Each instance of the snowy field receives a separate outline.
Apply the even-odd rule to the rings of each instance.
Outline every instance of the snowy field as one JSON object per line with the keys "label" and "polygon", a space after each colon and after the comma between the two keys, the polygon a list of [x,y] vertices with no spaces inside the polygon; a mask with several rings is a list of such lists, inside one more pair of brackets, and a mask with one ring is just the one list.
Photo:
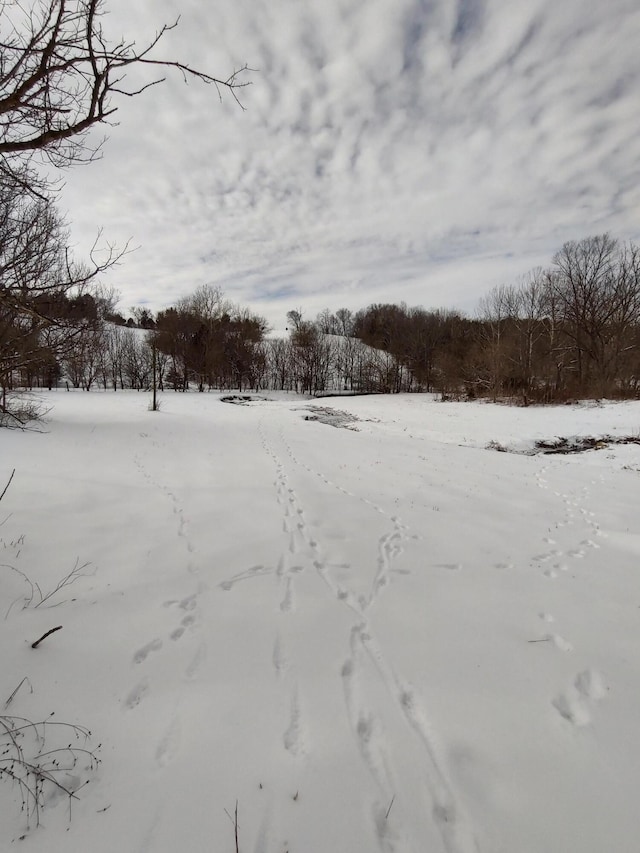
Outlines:
{"label": "snowy field", "polygon": [[[575,455],[518,455],[485,449],[490,441],[519,451],[554,436],[639,434],[640,403],[529,408],[436,402],[425,396],[347,398],[310,401],[292,395],[238,406],[222,402],[217,394],[164,394],[160,413],[148,412],[149,394],[47,393],[45,433],[0,431],[0,492],[14,467],[16,474],[0,506],[2,702],[4,775],[0,782],[0,849],[39,853],[235,853],[236,809],[240,853],[636,853],[640,848],[640,445],[619,445]],[[71,802],[51,783],[45,784],[39,826],[21,810],[20,788],[7,779],[8,717],[75,723],[92,730],[87,743],[64,726],[39,727],[40,747],[30,726],[20,732],[24,764],[50,760],[36,754],[73,745],[75,753],[59,752],[58,781],[78,794]],[[356,418],[343,429],[308,419],[313,406],[346,411]],[[77,565],[80,577],[35,607]],[[31,642],[58,625],[63,627],[32,650]],[[97,770],[78,748],[97,750]]]}

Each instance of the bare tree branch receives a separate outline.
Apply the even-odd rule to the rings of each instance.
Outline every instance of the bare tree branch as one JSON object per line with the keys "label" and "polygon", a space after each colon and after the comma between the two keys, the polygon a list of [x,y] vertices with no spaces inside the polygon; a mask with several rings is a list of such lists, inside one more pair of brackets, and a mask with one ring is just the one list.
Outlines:
{"label": "bare tree branch", "polygon": [[[167,34],[178,26],[179,20],[163,25],[143,47],[137,48],[133,41],[108,42],[100,21],[105,12],[105,0],[6,0],[0,20],[0,158],[12,174],[18,171],[16,161],[23,166],[38,151],[57,167],[91,161],[97,156],[100,145],[92,148],[87,139],[87,133],[95,124],[108,124],[116,112],[118,97],[134,97],[165,80],[164,71],[177,71],[185,80],[194,79],[214,87],[219,98],[227,91],[243,109],[238,91],[250,84],[245,75],[250,70],[246,64],[225,77],[219,77],[180,61],[157,59],[154,53]],[[161,72],[157,78],[139,85],[125,85],[126,73],[135,68],[151,67]]]}

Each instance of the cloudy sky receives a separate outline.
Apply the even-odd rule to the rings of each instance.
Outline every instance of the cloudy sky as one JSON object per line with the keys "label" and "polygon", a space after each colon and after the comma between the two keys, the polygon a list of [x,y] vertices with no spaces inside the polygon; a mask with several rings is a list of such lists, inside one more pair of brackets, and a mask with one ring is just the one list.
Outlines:
{"label": "cloudy sky", "polygon": [[607,231],[622,239],[640,239],[640,6],[636,0],[250,0],[135,0],[107,0],[109,31],[143,43],[158,27],[180,16],[180,26],[166,36],[159,53],[223,77],[245,63],[255,69],[241,95],[244,111],[228,96],[220,103],[215,90],[193,81],[186,86],[178,75],[121,106],[100,162],[68,173],[61,203],[68,212],[75,244],[82,251],[102,227],[108,239],[138,247],[108,279],[122,294],[121,309],[144,303],[157,311],[206,282],[220,286],[230,299],[259,311],[274,328],[284,327],[287,310],[300,307],[309,318],[325,307],[356,309],[382,300],[473,311],[479,297],[495,285],[513,282],[535,265],[546,264],[564,241]]}

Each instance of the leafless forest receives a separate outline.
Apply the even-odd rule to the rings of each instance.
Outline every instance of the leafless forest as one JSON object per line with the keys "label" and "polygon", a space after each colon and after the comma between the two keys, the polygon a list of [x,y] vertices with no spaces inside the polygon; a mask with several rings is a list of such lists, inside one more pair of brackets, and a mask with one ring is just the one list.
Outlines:
{"label": "leafless forest", "polygon": [[[536,269],[515,285],[496,288],[482,298],[473,318],[455,311],[377,303],[355,312],[345,309],[323,311],[314,319],[306,319],[299,310],[288,311],[288,336],[269,338],[266,321],[252,312],[229,302],[218,288],[203,287],[156,315],[144,308],[135,309],[127,320],[116,309],[116,295],[83,280],[80,286],[70,288],[68,275],[62,285],[33,290],[23,302],[4,303],[0,325],[0,379],[4,393],[20,387],[58,387],[147,390],[155,383],[160,390],[274,389],[316,394],[339,391],[361,393],[436,392],[447,398],[511,399],[521,403],[562,401],[570,398],[633,397],[640,393],[640,249],[604,235],[565,244],[547,269]],[[54,216],[45,216],[37,202],[32,202],[36,232],[44,245],[30,261],[38,264],[38,280],[55,280],[61,259],[54,249],[61,226]],[[6,214],[0,228],[12,221]]]}

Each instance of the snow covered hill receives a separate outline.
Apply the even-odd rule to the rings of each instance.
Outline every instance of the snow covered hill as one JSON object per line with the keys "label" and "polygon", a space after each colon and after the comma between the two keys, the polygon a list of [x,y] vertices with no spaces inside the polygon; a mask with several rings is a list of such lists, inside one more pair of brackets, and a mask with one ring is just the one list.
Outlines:
{"label": "snow covered hill", "polygon": [[[566,456],[518,455],[486,449],[490,441],[518,451],[555,436],[638,434],[640,403],[520,409],[476,403],[439,403],[423,395],[321,400],[321,409],[337,409],[336,429],[317,419],[319,402],[288,395],[232,406],[213,394],[165,394],[160,413],[148,412],[148,394],[54,392],[43,396],[50,411],[43,433],[0,432],[0,492],[15,467],[16,473],[0,505],[2,693],[0,777],[0,849],[36,853],[211,853],[238,849],[244,853],[417,853],[635,853],[639,849],[640,725],[640,522],[640,446],[631,444]],[[49,775],[38,792],[36,763]],[[34,650],[30,643],[61,625]]]}

